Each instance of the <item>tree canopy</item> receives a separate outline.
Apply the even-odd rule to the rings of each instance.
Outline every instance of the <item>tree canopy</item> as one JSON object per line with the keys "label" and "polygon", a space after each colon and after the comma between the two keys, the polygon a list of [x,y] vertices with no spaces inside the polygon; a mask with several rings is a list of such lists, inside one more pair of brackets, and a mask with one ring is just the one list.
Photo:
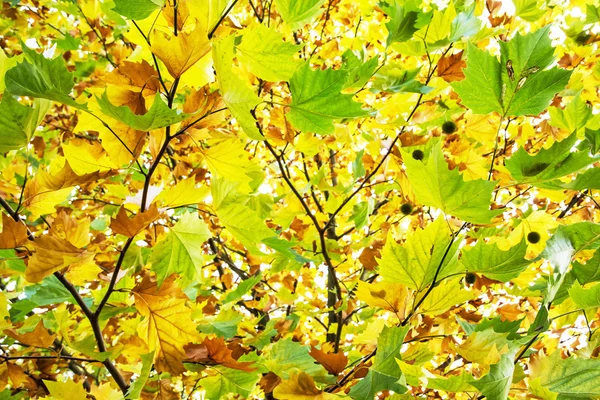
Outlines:
{"label": "tree canopy", "polygon": [[48,398],[70,400],[164,399],[395,400],[419,398],[488,399],[600,399],[600,105],[600,5],[597,0],[448,0],[13,0],[2,2],[0,22],[0,329],[0,399]]}

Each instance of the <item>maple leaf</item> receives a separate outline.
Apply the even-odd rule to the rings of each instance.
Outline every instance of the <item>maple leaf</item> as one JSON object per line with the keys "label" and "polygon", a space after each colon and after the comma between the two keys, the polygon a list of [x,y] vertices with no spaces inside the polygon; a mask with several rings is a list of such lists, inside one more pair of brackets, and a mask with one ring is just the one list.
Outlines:
{"label": "maple leaf", "polygon": [[0,234],[0,249],[13,249],[21,245],[27,240],[28,236],[27,228],[24,224],[19,221],[16,221],[11,217],[6,214],[2,214],[2,231]]}
{"label": "maple leaf", "polygon": [[156,29],[152,40],[151,50],[165,65],[173,78],[178,78],[211,50],[211,45],[206,32],[201,26],[197,26],[192,32],[181,32],[176,36],[169,37]]}
{"label": "maple leaf", "polygon": [[447,82],[451,82],[463,80],[465,76],[462,70],[467,66],[464,60],[462,60],[463,51],[459,52],[448,56],[444,56],[439,59],[437,66],[437,75],[442,78]]}
{"label": "maple leaf", "polygon": [[115,218],[111,218],[110,228],[116,233],[129,237],[134,237],[154,221],[160,217],[160,215],[156,204],[152,204],[146,211],[137,214],[130,219],[124,207],[121,207]]}
{"label": "maple leaf", "polygon": [[44,326],[43,322],[40,320],[32,331],[24,333],[20,333],[14,329],[5,329],[4,333],[14,339],[20,342],[30,346],[41,347],[43,348],[48,347],[53,343],[56,336],[49,333],[47,329]]}
{"label": "maple leaf", "polygon": [[33,240],[33,246],[35,253],[30,258],[27,267],[25,277],[28,281],[33,283],[38,282],[49,275],[64,268],[73,268],[80,264],[84,264],[90,261],[94,257],[94,253],[91,254],[82,249],[76,247],[67,240],[50,236],[43,236]]}
{"label": "maple leaf", "polygon": [[324,351],[320,350],[313,346],[311,346],[311,350],[309,354],[322,365],[331,374],[335,376],[339,375],[346,367],[348,363],[348,359],[343,352],[335,353],[325,353]]}
{"label": "maple leaf", "polygon": [[232,355],[232,351],[227,347],[223,338],[205,338],[202,344],[188,344],[184,346],[184,349],[188,360],[192,362],[205,363],[213,363],[222,365],[226,367],[243,371],[250,372],[254,371],[257,368],[253,367],[253,362],[238,362]]}
{"label": "maple leaf", "polygon": [[175,282],[176,274],[167,278],[159,288],[156,281],[147,274],[143,279],[133,290],[136,307],[144,318],[138,328],[138,332],[147,343],[150,350],[156,352],[154,358],[157,370],[162,371],[167,371],[173,374],[181,374],[185,369],[182,362],[185,355],[183,347],[187,343],[195,341],[198,333],[191,317],[191,310],[186,305],[187,297],[177,286]]}

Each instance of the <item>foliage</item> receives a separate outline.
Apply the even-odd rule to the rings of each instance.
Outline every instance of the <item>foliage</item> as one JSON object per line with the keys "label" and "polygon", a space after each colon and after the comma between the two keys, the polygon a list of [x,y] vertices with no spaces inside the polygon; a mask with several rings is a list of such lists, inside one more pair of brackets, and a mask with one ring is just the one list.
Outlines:
{"label": "foliage", "polygon": [[111,399],[241,398],[293,400],[450,398],[503,400],[508,398],[587,399],[600,397],[600,196],[600,124],[599,3],[595,0],[557,1],[283,0],[15,0],[2,2],[0,25],[0,205],[2,209],[0,245],[0,398]]}

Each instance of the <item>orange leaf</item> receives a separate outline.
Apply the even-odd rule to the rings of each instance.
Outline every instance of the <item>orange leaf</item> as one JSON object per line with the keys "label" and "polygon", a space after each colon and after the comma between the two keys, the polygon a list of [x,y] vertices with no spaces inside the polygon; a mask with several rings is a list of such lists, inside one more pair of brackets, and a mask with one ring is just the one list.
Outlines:
{"label": "orange leaf", "polygon": [[464,68],[466,68],[466,64],[464,60],[462,60],[463,50],[457,53],[449,56],[445,56],[441,58],[438,62],[437,75],[443,78],[446,82],[450,82],[462,80],[465,76],[462,70]]}
{"label": "orange leaf", "polygon": [[25,388],[29,390],[36,390],[37,386],[34,380],[27,375],[20,366],[10,363],[6,363],[8,375],[12,383],[13,387],[21,388]]}
{"label": "orange leaf", "polygon": [[33,331],[22,334],[18,333],[15,329],[8,329],[4,330],[4,333],[21,343],[31,346],[40,347],[49,347],[53,343],[56,336],[50,334],[44,326],[42,321],[40,320],[37,325]]}
{"label": "orange leaf", "polygon": [[111,218],[110,228],[116,233],[129,237],[133,237],[139,233],[155,220],[159,218],[159,213],[156,204],[153,204],[149,209],[142,213],[139,213],[132,218],[129,218],[124,207],[121,207],[116,217],[117,218]]}
{"label": "orange leaf", "polygon": [[188,33],[180,32],[178,36],[168,38],[165,34],[156,30],[152,42],[151,51],[164,63],[173,78],[179,77],[210,51],[211,45],[206,32],[199,26],[193,31]]}
{"label": "orange leaf", "polygon": [[212,338],[214,339],[205,338],[202,344],[189,344],[183,347],[185,348],[187,359],[194,362],[207,363],[213,362],[234,369],[250,372],[256,370],[252,366],[253,362],[239,362],[232,357],[232,351],[227,347],[223,338]]}
{"label": "orange leaf", "polygon": [[2,228],[2,232],[0,234],[0,249],[13,249],[19,246],[26,241],[28,236],[26,227],[23,223],[15,221],[15,220],[6,214],[3,214],[2,217],[3,224]]}
{"label": "orange leaf", "polygon": [[345,369],[348,362],[348,359],[343,352],[335,353],[326,353],[320,350],[313,346],[311,346],[311,351],[308,353],[331,374],[336,376]]}

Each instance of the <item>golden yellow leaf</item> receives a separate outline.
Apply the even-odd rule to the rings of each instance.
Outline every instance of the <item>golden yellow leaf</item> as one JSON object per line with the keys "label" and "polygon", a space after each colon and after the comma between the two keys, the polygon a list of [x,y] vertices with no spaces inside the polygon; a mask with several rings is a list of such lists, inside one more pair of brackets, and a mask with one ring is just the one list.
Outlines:
{"label": "golden yellow leaf", "polygon": [[199,26],[190,33],[181,32],[177,35],[169,38],[162,32],[155,30],[152,40],[151,50],[165,65],[173,78],[179,77],[186,71],[193,66],[196,62],[210,51],[211,45],[206,32],[203,28]]}
{"label": "golden yellow leaf", "polygon": [[185,358],[184,344],[195,341],[198,335],[191,316],[192,310],[185,305],[187,297],[175,283],[175,273],[165,280],[159,288],[155,279],[146,275],[142,281],[136,286],[132,292],[134,294],[136,307],[145,318],[138,327],[138,332],[146,341],[150,351],[155,351],[155,367],[160,372],[167,371],[173,374],[180,374],[185,370],[181,361]]}
{"label": "golden yellow leaf", "polygon": [[28,181],[25,187],[24,194],[25,201],[23,203],[24,208],[28,210],[34,219],[42,215],[49,214],[55,212],[55,206],[65,201],[71,192],[71,188],[69,187],[57,190],[49,190],[45,188],[35,179]]}
{"label": "golden yellow leaf", "polygon": [[395,313],[401,319],[405,317],[407,309],[410,305],[410,300],[413,292],[404,285],[397,283],[380,282],[371,284],[360,280],[356,293],[357,298],[372,307],[378,307]]}
{"label": "golden yellow leaf", "polygon": [[336,394],[327,393],[317,388],[312,377],[304,372],[289,373],[289,379],[285,380],[276,387],[273,393],[276,398],[280,400],[318,400],[336,399],[340,398]]}
{"label": "golden yellow leaf", "polygon": [[204,186],[200,188],[195,188],[195,175],[179,182],[174,186],[162,191],[155,199],[155,203],[159,203],[161,207],[176,207],[186,205],[201,203],[210,193],[207,186]]}
{"label": "golden yellow leaf", "polygon": [[53,221],[51,231],[51,235],[66,240],[76,247],[82,248],[88,245],[90,241],[90,218],[76,218],[61,210]]}
{"label": "golden yellow leaf", "polygon": [[118,168],[118,166],[110,160],[101,145],[98,143],[92,145],[82,140],[72,140],[67,144],[63,144],[62,147],[65,156],[74,172],[78,175],[82,175],[92,173],[97,171],[102,172]]}
{"label": "golden yellow leaf", "polygon": [[36,179],[42,187],[55,191],[65,188],[68,188],[88,182],[96,181],[105,175],[96,172],[82,175],[77,175],[70,166],[67,160],[65,160],[63,168],[59,171],[55,173],[51,173],[41,170],[36,174]]}
{"label": "golden yellow leaf", "polygon": [[49,347],[54,341],[56,335],[51,335],[48,331],[44,326],[42,321],[40,320],[33,331],[21,334],[22,333],[18,333],[16,329],[8,329],[4,330],[4,333],[14,339],[22,343],[30,346],[41,347]]}
{"label": "golden yellow leaf", "polygon": [[35,239],[33,246],[35,250],[35,254],[30,258],[26,270],[26,280],[30,282],[35,283],[40,281],[47,276],[57,271],[67,267],[73,267],[80,263],[89,262],[90,257],[93,258],[93,254],[88,254],[83,250],[76,247],[67,240],[49,236],[43,236]]}
{"label": "golden yellow leaf", "polygon": [[44,384],[52,396],[53,399],[58,400],[83,400],[87,399],[87,394],[85,390],[81,384],[75,382],[70,380],[65,382],[59,382],[44,380]]}

